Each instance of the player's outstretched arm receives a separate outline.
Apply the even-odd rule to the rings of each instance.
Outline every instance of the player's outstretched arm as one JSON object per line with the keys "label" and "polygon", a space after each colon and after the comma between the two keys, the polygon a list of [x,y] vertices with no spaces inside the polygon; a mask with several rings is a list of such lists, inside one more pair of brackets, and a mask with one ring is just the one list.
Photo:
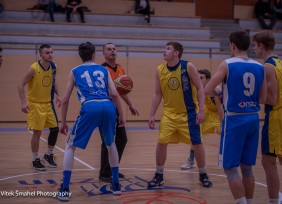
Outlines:
{"label": "player's outstretched arm", "polygon": [[60,133],[64,134],[65,136],[68,132],[68,126],[66,122],[67,113],[68,109],[69,101],[72,91],[74,87],[74,77],[72,72],[70,72],[68,79],[66,90],[65,94],[62,100],[61,111],[61,120]]}

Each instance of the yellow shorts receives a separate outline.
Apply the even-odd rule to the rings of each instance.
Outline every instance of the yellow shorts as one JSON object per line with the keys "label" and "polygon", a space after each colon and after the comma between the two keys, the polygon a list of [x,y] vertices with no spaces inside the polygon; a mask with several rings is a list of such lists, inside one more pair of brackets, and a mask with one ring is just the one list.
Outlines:
{"label": "yellow shorts", "polygon": [[[281,135],[282,129],[282,119],[281,117],[282,113],[282,109],[274,109],[276,110],[271,110],[266,116],[265,122],[262,133],[262,153],[270,153],[282,157],[282,133]],[[269,116],[269,118],[266,117]]]}
{"label": "yellow shorts", "polygon": [[210,134],[215,133],[220,134],[221,129],[221,125],[219,117],[218,112],[210,111],[209,110],[205,108],[205,116],[204,121],[202,125],[202,133],[205,134]]}
{"label": "yellow shorts", "polygon": [[162,116],[160,123],[160,130],[159,134],[158,143],[163,144],[174,143],[178,143],[180,142],[188,144],[194,143],[195,144],[200,144],[202,143],[201,136],[201,131],[200,126],[196,124],[196,117],[190,118],[189,124],[188,125],[188,120],[187,113],[182,113],[178,114],[170,114],[169,116],[165,115]]}
{"label": "yellow shorts", "polygon": [[28,102],[29,109],[30,109],[27,115],[27,129],[30,130],[42,130],[45,128],[51,128],[58,127],[58,122],[57,117],[53,104],[53,102],[44,103],[40,103]]}

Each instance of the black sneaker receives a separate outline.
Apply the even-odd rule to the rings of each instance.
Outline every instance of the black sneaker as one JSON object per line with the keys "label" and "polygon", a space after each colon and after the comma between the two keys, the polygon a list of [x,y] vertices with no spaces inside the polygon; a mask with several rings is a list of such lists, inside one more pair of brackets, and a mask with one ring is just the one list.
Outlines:
{"label": "black sneaker", "polygon": [[163,174],[155,173],[155,175],[153,179],[149,182],[148,183],[148,187],[155,187],[160,186],[164,184],[163,178]]}
{"label": "black sneaker", "polygon": [[120,195],[121,193],[121,185],[118,183],[114,183],[116,184],[111,185],[110,189],[114,195]]}
{"label": "black sneaker", "polygon": [[71,193],[69,192],[69,188],[64,188],[63,190],[63,184],[61,184],[61,186],[58,190],[56,198],[61,201],[69,201],[70,197],[71,197]]}
{"label": "black sneaker", "polygon": [[112,178],[110,175],[109,177],[99,176],[99,180],[106,183],[112,183]]}
{"label": "black sneaker", "polygon": [[206,173],[201,173],[203,174],[199,174],[199,176],[200,184],[204,187],[208,187],[206,188],[212,187],[212,183],[209,179]]}
{"label": "black sneaker", "polygon": [[46,167],[42,164],[40,159],[38,158],[34,161],[32,161],[32,167],[37,170],[41,171],[45,171],[46,169]]}
{"label": "black sneaker", "polygon": [[124,174],[120,173],[119,174],[119,178],[124,178],[126,176]]}
{"label": "black sneaker", "polygon": [[42,159],[42,160],[46,166],[47,163],[48,166],[52,168],[56,168],[57,166],[57,164],[55,162],[56,158],[55,158],[54,154],[50,154],[50,155],[45,154]]}

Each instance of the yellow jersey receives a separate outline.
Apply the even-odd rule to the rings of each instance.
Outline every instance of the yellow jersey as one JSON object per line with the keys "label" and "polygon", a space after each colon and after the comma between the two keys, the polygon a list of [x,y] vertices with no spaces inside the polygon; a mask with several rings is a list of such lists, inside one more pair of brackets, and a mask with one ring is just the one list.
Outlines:
{"label": "yellow jersey", "polygon": [[[180,60],[179,62],[175,67],[171,68],[167,67],[167,63],[162,64],[158,66],[158,70],[162,95],[164,100],[163,107],[163,113],[166,114],[172,114],[187,113],[187,107],[185,106],[194,105],[192,104],[185,104],[183,91],[182,87],[181,72],[181,65]],[[192,97],[192,101],[194,102],[196,109],[198,109],[197,94],[196,88],[195,87],[191,80],[190,79],[190,83],[192,90],[192,95],[188,97]],[[189,71],[186,66],[186,68],[189,76]]]}
{"label": "yellow jersey", "polygon": [[[35,70],[34,75],[32,79],[28,82],[28,92],[27,97],[28,101],[33,102],[39,103],[50,102],[53,100],[54,96],[55,77],[56,73],[56,66],[52,61],[49,65],[48,69],[44,71],[44,69],[40,63],[40,61],[34,63],[30,66]],[[53,63],[53,66],[50,64]]]}

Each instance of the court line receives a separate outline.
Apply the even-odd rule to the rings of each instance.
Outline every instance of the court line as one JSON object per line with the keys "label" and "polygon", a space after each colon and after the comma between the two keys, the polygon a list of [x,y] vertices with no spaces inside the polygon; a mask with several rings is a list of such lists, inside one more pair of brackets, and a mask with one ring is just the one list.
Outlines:
{"label": "court line", "polygon": [[[76,157],[74,157],[75,160],[89,168],[89,169],[94,170],[95,168],[85,162],[80,159]],[[64,153],[65,153],[65,150],[64,150],[56,145],[55,148]],[[44,138],[40,137],[40,139],[47,143],[49,142]],[[34,133],[32,131],[27,131],[32,134]]]}

